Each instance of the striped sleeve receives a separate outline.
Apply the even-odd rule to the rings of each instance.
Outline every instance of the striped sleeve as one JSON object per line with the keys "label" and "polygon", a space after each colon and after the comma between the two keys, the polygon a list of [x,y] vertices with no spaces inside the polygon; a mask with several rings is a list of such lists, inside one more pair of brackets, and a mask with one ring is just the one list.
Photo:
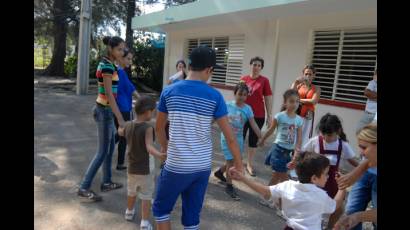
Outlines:
{"label": "striped sleeve", "polygon": [[109,63],[105,63],[102,65],[101,72],[102,76],[110,76],[114,73],[115,69],[113,65]]}

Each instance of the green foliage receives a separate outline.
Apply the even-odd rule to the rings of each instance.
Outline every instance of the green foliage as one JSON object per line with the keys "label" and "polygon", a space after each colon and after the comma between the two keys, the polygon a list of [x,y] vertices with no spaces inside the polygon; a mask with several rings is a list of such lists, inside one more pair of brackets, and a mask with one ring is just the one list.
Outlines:
{"label": "green foliage", "polygon": [[147,42],[138,41],[134,44],[135,54],[133,60],[133,66],[134,66],[133,70],[137,75],[140,80],[146,85],[151,88],[157,91],[162,91],[162,86],[164,59],[164,48],[156,48]]}
{"label": "green foliage", "polygon": [[[66,59],[64,65],[64,72],[66,76],[71,77],[76,77],[77,75],[77,64],[78,60],[77,56],[71,56],[67,58]],[[90,56],[89,71],[89,79],[97,78],[96,77],[96,71],[99,63],[99,59],[98,58],[94,58],[91,54]]]}

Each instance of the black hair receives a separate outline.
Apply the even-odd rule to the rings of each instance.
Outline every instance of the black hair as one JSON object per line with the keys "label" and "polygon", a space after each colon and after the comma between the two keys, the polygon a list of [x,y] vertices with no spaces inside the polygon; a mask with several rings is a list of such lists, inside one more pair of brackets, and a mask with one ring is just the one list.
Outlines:
{"label": "black hair", "polygon": [[124,41],[121,37],[115,36],[113,37],[107,36],[103,38],[103,43],[107,46],[111,46],[109,47],[113,48],[117,46],[122,43],[124,43]]}
{"label": "black hair", "polygon": [[[176,69],[178,66],[178,64],[182,63],[185,69],[186,67],[186,62],[185,64],[184,60],[178,60],[176,63]],[[187,76],[184,70],[183,72],[183,79],[186,79]]]}
{"label": "black hair", "polygon": [[318,127],[319,131],[323,134],[328,134],[337,133],[342,140],[347,142],[346,134],[344,133],[340,119],[335,115],[329,114],[331,113],[326,113],[320,120]]}
{"label": "black hair", "polygon": [[245,82],[241,80],[242,81],[239,81],[236,85],[234,89],[234,94],[235,96],[237,92],[240,91],[247,91],[245,92],[249,93],[249,89]]}
{"label": "black hair", "polygon": [[[124,43],[124,40],[121,38],[117,36],[112,37],[108,36],[105,36],[103,39],[103,43],[108,47],[109,47],[113,48],[118,46],[122,43]],[[107,51],[108,53],[108,50]]]}
{"label": "black hair", "polygon": [[297,96],[298,98],[300,97],[298,91],[297,91],[293,89],[288,89],[288,91],[287,89],[283,95],[283,103],[281,108],[281,112],[282,111],[286,110],[286,108],[285,104],[288,98],[292,96]]}
{"label": "black hair", "polygon": [[178,66],[178,64],[182,63],[183,65],[185,69],[186,67],[186,62],[185,64],[184,60],[178,60],[176,63],[176,69]]}
{"label": "black hair", "polygon": [[324,155],[312,152],[302,152],[297,156],[296,161],[296,173],[301,184],[302,183],[312,183],[311,179],[314,174],[316,177],[320,177],[328,166],[330,165],[330,163],[329,159],[325,156]]}
{"label": "black hair", "polygon": [[146,95],[141,95],[138,99],[135,105],[135,111],[137,115],[143,114],[145,112],[149,110],[153,110],[156,108],[156,104],[155,100],[151,97],[145,96]]}
{"label": "black hair", "polygon": [[262,62],[261,63],[261,69],[265,68],[264,67],[264,59],[258,56],[254,57],[250,60],[250,65],[254,64],[252,63],[256,61]]}
{"label": "black hair", "polygon": [[304,73],[306,69],[308,69],[312,70],[313,74],[317,73],[316,72],[316,70],[313,64],[309,64],[307,65],[303,68],[302,73]]}
{"label": "black hair", "polygon": [[134,54],[131,49],[127,48],[124,49],[124,53],[123,57],[125,57],[129,54],[135,55]]}

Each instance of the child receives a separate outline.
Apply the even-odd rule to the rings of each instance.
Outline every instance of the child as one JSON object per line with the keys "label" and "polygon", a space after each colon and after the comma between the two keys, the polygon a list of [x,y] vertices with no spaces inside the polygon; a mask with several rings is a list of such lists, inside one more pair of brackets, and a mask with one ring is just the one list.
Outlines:
{"label": "child", "polygon": [[131,221],[133,218],[135,212],[134,207],[137,193],[138,191],[138,197],[142,200],[141,209],[141,220],[140,229],[149,230],[153,229],[148,220],[151,207],[152,194],[154,189],[153,170],[153,159],[149,156],[150,154],[164,161],[167,154],[159,152],[153,145],[154,135],[153,127],[148,123],[151,119],[155,109],[156,103],[152,98],[145,96],[141,96],[137,101],[135,107],[137,118],[132,121],[126,122],[123,129],[119,129],[119,134],[125,137],[127,144],[128,166],[127,182],[128,186],[128,203],[125,215],[125,219]]}
{"label": "child", "polygon": [[291,163],[291,152],[295,151],[294,159],[300,150],[302,138],[301,137],[303,121],[301,117],[296,114],[296,111],[299,105],[299,95],[297,91],[289,88],[284,94],[284,102],[282,110],[285,109],[285,110],[276,114],[273,120],[272,125],[260,140],[259,145],[263,146],[265,141],[274,131],[277,127],[277,134],[273,145],[265,160],[265,164],[271,166],[273,171],[269,185],[274,185],[278,183],[289,179],[287,174],[288,164],[294,163],[293,159]]}
{"label": "child", "polygon": [[[214,68],[216,68],[216,54],[214,50],[205,46],[201,46],[192,50],[189,56],[189,72],[186,80],[171,85],[163,89],[158,106],[156,129],[162,150],[167,153],[167,159],[158,179],[155,197],[153,205],[153,211],[157,224],[158,230],[171,229],[170,216],[176,201],[180,194],[182,199],[182,216],[181,221],[185,229],[195,230],[199,229],[200,215],[211,171],[212,151],[212,136],[211,122],[215,119],[226,138],[228,146],[232,153],[235,166],[239,171],[243,170],[239,147],[228,121],[226,104],[221,93],[211,87],[206,83],[211,76]],[[169,134],[169,143],[166,139],[165,130],[166,122],[168,118],[170,123]]]}
{"label": "child", "polygon": [[[321,118],[318,127],[320,135],[312,138],[303,146],[302,151],[307,151],[314,152],[322,154],[328,158],[330,162],[329,177],[325,186],[324,189],[332,199],[336,195],[338,188],[335,176],[338,170],[340,161],[342,158],[347,160],[352,166],[356,167],[359,163],[354,159],[355,153],[347,142],[346,136],[343,130],[341,122],[339,118],[335,115],[328,113]],[[335,222],[339,218],[342,213],[342,209],[335,211],[335,214],[330,217],[328,227],[332,227]]]}
{"label": "child", "polygon": [[333,201],[322,189],[318,188],[324,186],[327,179],[329,167],[329,160],[322,155],[316,153],[302,152],[295,158],[296,172],[300,181],[299,182],[291,180],[286,181],[273,186],[266,186],[248,179],[234,168],[229,169],[233,179],[240,180],[252,189],[262,195],[265,199],[273,201],[282,200],[282,205],[284,214],[287,220],[287,225],[285,229],[290,230],[294,229],[301,230],[321,230],[321,223],[322,215],[333,212],[342,205],[346,192],[345,190],[339,190]]}
{"label": "child", "polygon": [[[249,89],[245,83],[241,81],[236,86],[234,90],[235,100],[227,103],[228,115],[229,122],[239,145],[240,151],[243,155],[243,129],[246,122],[249,121],[250,125],[258,137],[261,138],[261,132],[255,121],[252,109],[249,105],[245,104],[245,101],[249,93]],[[226,170],[233,166],[233,157],[229,149],[224,135],[221,135],[221,148],[225,158],[226,163],[215,172],[214,176],[224,182],[227,182],[227,186],[225,190],[230,197],[235,200],[240,200],[240,199],[233,187],[231,179],[228,172],[226,179],[223,174]]]}

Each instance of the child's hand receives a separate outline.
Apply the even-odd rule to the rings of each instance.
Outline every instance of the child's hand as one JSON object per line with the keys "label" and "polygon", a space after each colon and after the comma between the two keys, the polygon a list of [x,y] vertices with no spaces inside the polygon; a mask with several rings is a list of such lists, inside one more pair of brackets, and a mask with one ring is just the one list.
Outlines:
{"label": "child's hand", "polygon": [[350,229],[358,224],[360,221],[357,214],[355,213],[350,215],[344,216],[343,216],[338,220],[333,229],[334,230],[339,230]]}
{"label": "child's hand", "polygon": [[119,127],[118,130],[118,135],[123,136],[124,136],[124,128],[123,127]]}
{"label": "child's hand", "polygon": [[229,171],[228,171],[232,179],[237,180],[241,180],[239,181],[243,180],[244,176],[243,173],[238,170],[234,167],[229,168]]}
{"label": "child's hand", "polygon": [[165,153],[161,153],[161,155],[159,155],[159,160],[160,158],[161,162],[164,162],[166,160],[167,156],[167,154]]}
{"label": "child's hand", "polygon": [[264,144],[265,141],[261,139],[259,139],[257,143],[258,148],[259,147],[263,147],[265,143]]}
{"label": "child's hand", "polygon": [[352,174],[350,173],[344,175],[339,172],[337,172],[335,178],[338,185],[338,188],[341,190],[343,190],[347,188],[353,184],[354,183]]}
{"label": "child's hand", "polygon": [[291,170],[295,169],[296,167],[296,162],[297,161],[293,160],[287,164],[287,167]]}

